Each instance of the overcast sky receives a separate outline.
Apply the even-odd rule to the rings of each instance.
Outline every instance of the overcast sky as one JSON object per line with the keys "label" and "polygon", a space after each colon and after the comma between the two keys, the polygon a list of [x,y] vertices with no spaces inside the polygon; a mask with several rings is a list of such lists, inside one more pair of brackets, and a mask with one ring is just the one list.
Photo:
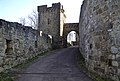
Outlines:
{"label": "overcast sky", "polygon": [[65,13],[67,17],[66,22],[77,22],[79,21],[80,9],[81,5],[83,0],[0,0],[0,19],[4,19],[8,21],[17,22],[19,21],[19,18],[23,17],[27,17],[27,15],[31,13],[33,9],[37,9],[37,6],[44,5],[48,5],[49,7],[53,4],[51,3],[56,3],[60,2],[63,6],[65,10]]}

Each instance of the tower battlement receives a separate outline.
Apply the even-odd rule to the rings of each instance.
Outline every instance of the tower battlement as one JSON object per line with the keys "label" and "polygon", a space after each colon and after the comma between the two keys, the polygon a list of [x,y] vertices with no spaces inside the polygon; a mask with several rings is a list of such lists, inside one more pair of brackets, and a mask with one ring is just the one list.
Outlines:
{"label": "tower battlement", "polygon": [[38,12],[43,12],[47,10],[47,5],[41,5],[43,6],[38,6]]}
{"label": "tower battlement", "polygon": [[63,10],[63,7],[60,2],[57,3],[52,3],[52,5],[53,6],[49,7],[46,5],[38,6],[38,12],[42,12],[40,13],[44,12],[54,10],[58,9],[57,10],[59,9],[60,11],[60,9]]}
{"label": "tower battlement", "polygon": [[52,6],[54,8],[60,8],[61,7],[61,3],[60,2],[58,3],[53,3]]}

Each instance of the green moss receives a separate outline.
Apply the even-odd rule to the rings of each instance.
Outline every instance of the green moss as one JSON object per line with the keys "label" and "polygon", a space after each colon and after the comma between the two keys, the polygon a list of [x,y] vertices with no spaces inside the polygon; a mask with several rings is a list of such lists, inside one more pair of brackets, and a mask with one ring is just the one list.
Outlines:
{"label": "green moss", "polygon": [[14,81],[15,77],[16,76],[12,74],[2,73],[0,75],[0,81]]}
{"label": "green moss", "polygon": [[91,78],[96,81],[114,81],[108,78],[105,78],[99,75],[88,70],[86,66],[85,65],[85,60],[80,52],[77,54],[77,63],[79,68],[82,69],[83,72]]}

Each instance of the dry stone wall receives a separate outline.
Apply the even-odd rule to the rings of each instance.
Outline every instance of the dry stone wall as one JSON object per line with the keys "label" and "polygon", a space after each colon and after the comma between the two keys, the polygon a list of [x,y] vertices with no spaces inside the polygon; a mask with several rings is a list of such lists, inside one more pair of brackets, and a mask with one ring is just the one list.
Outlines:
{"label": "dry stone wall", "polygon": [[79,29],[80,35],[80,50],[84,57],[86,62],[86,65],[88,68],[90,70],[106,77],[108,77],[116,81],[120,81],[120,0],[84,0],[83,4],[81,8],[80,19]]}
{"label": "dry stone wall", "polygon": [[0,19],[0,72],[13,67],[18,64],[25,62],[26,60],[31,58],[42,52],[47,51],[51,48],[50,40],[48,36],[46,35],[40,36],[39,31],[37,30],[32,29],[32,27],[30,27],[24,26],[16,22],[10,22]]}

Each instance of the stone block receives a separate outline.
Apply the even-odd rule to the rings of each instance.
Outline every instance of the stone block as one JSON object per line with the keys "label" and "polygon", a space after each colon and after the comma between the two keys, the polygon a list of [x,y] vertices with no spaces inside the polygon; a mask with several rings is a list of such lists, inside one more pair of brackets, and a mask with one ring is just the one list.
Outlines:
{"label": "stone block", "polygon": [[103,11],[107,11],[108,10],[108,6],[106,4],[103,9]]}
{"label": "stone block", "polygon": [[114,46],[111,47],[111,52],[114,54],[118,53],[118,48],[117,48]]}
{"label": "stone block", "polygon": [[112,59],[112,55],[110,55],[109,54],[108,59]]}
{"label": "stone block", "polygon": [[3,57],[0,57],[0,66],[3,62]]}
{"label": "stone block", "polygon": [[100,49],[100,41],[99,43],[95,43],[95,47],[98,49]]}
{"label": "stone block", "polygon": [[97,11],[97,14],[101,14],[103,12],[101,8]]}
{"label": "stone block", "polygon": [[2,67],[0,67],[0,72],[4,71],[4,68]]}
{"label": "stone block", "polygon": [[10,69],[11,68],[10,65],[4,65],[3,68],[6,69]]}
{"label": "stone block", "polygon": [[[120,37],[117,36],[115,39],[115,42],[117,46],[120,46]],[[120,35],[119,34],[119,36],[120,36]]]}
{"label": "stone block", "polygon": [[119,9],[118,8],[118,5],[112,5],[112,9],[115,10]]}
{"label": "stone block", "polygon": [[0,28],[0,34],[2,34],[2,28]]}
{"label": "stone block", "polygon": [[2,36],[1,38],[0,36],[0,42],[4,41],[3,40]]}
{"label": "stone block", "polygon": [[5,54],[6,53],[2,52],[1,51],[0,56],[5,56]]}
{"label": "stone block", "polygon": [[103,69],[98,67],[94,67],[94,70],[97,72],[104,73],[106,71]]}
{"label": "stone block", "polygon": [[120,69],[117,70],[118,74],[119,76],[120,74]]}
{"label": "stone block", "polygon": [[114,81],[119,81],[119,80],[118,76],[115,75],[111,77]]}
{"label": "stone block", "polygon": [[117,63],[118,61],[119,67],[120,65],[120,57],[118,58],[116,58]]}
{"label": "stone block", "polygon": [[120,58],[120,54],[117,54],[116,56],[116,60],[118,58]]}
{"label": "stone block", "polygon": [[0,47],[0,55],[4,50],[0,44],[1,49]]}
{"label": "stone block", "polygon": [[115,55],[112,55],[112,59],[114,60],[116,58]]}
{"label": "stone block", "polygon": [[117,61],[112,61],[112,66],[118,67],[119,65]]}
{"label": "stone block", "polygon": [[2,38],[2,33],[0,33],[0,38]]}
{"label": "stone block", "polygon": [[99,9],[99,5],[98,5],[94,7],[93,10],[94,11]]}
{"label": "stone block", "polygon": [[2,42],[0,42],[0,46],[1,48],[0,49],[4,49],[3,46],[4,48],[4,43]]}

